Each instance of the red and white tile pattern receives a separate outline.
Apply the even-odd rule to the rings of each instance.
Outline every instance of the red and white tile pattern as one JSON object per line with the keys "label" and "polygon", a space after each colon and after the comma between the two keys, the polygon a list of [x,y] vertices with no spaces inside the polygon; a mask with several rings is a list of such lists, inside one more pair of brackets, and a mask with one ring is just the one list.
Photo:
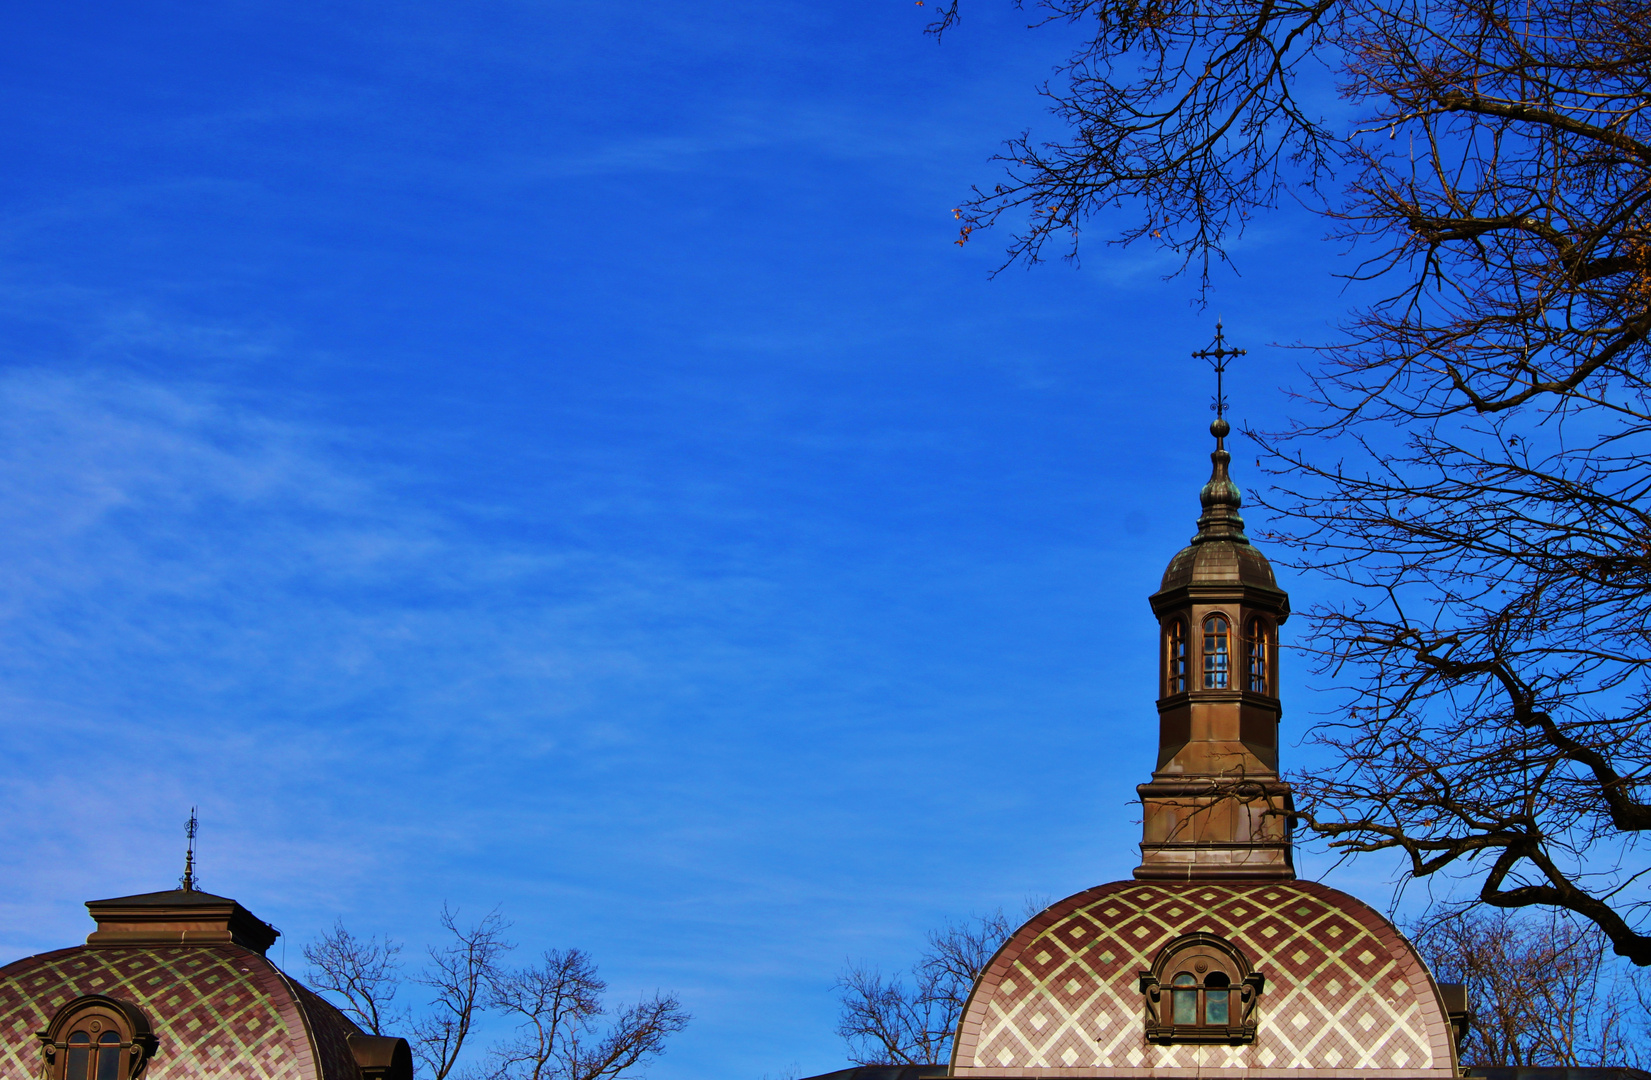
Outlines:
{"label": "red and white tile pattern", "polygon": [[59,1007],[82,995],[101,994],[131,1002],[146,1014],[160,1043],[143,1080],[351,1080],[358,1075],[345,1038],[355,1028],[329,1005],[287,979],[267,958],[237,946],[188,946],[77,947],[29,957],[0,969],[0,1079],[27,1080],[40,1076],[43,1059],[35,1033],[44,1030]]}
{"label": "red and white tile pattern", "polygon": [[[1383,1078],[1455,1076],[1447,1019],[1432,981],[1408,942],[1381,916],[1353,897],[1310,882],[1224,884],[1121,882],[1098,887],[1053,905],[1018,931],[985,972],[964,1015],[954,1053],[953,1071],[960,1076],[1076,1076],[1179,1077],[1219,1070],[1236,1078],[1274,1075]],[[1257,1041],[1247,1045],[1153,1045],[1144,1039],[1144,1004],[1137,978],[1165,943],[1195,930],[1218,934],[1238,946],[1267,980],[1258,1004]]]}

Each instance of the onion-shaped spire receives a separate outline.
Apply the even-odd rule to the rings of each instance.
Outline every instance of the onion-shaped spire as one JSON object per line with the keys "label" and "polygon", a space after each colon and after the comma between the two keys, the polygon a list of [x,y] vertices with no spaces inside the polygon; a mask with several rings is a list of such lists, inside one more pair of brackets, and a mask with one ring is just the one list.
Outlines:
{"label": "onion-shaped spire", "polygon": [[1238,511],[1242,504],[1242,492],[1229,476],[1230,453],[1224,448],[1224,439],[1230,432],[1230,424],[1222,417],[1218,416],[1209,429],[1216,439],[1216,449],[1211,453],[1212,467],[1211,479],[1201,488],[1200,497],[1203,512],[1197,522],[1199,530],[1192,540],[1193,545],[1224,539],[1248,545],[1249,541],[1243,530],[1245,524]]}

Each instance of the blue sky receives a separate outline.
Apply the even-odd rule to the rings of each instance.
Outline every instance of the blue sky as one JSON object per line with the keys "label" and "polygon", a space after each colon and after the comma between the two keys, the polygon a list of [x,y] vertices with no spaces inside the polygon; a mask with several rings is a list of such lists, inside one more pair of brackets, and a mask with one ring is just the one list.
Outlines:
{"label": "blue sky", "polygon": [[[931,10],[902,0],[301,5],[243,0],[219,5],[14,5],[0,20],[0,513],[0,691],[6,716],[0,767],[0,953],[9,958],[80,939],[86,899],[168,887],[180,872],[182,819],[199,803],[203,887],[236,897],[286,933],[277,960],[340,917],[354,930],[429,941],[441,903],[510,916],[523,951],[584,946],[622,994],[674,989],[697,1018],[653,1072],[660,1080],[807,1075],[843,1065],[831,982],[847,958],[900,967],[939,922],[1124,877],[1135,862],[1133,785],[1147,779],[1155,733],[1149,591],[1191,531],[1208,452],[1209,374],[1193,360],[1218,311],[1249,354],[1230,383],[1236,418],[1266,427],[1286,415],[1296,356],[1267,344],[1318,338],[1343,306],[1319,224],[1287,210],[1258,224],[1202,309],[1158,254],[1093,246],[1083,264],[990,275],[1006,237],[955,245],[952,212],[1004,136],[1049,129],[1035,91],[1071,38],[1063,27],[1030,32],[1007,1],[977,0],[941,46],[920,32]],[[1287,733],[1310,721],[1313,699],[1300,666],[1286,671]],[[1385,866],[1337,879],[1381,903]],[[1319,585],[1286,578],[1301,607]]]}

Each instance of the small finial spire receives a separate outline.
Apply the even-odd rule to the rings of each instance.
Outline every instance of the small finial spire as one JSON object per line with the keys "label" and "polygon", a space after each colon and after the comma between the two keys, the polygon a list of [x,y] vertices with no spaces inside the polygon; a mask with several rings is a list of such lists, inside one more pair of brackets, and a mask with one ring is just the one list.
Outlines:
{"label": "small finial spire", "polygon": [[190,817],[186,825],[187,848],[184,872],[180,880],[180,884],[183,891],[190,892],[196,891],[197,882],[194,870],[195,843],[198,827],[197,808],[192,806]]}
{"label": "small finial spire", "polygon": [[1235,357],[1247,355],[1247,350],[1225,346],[1223,325],[1218,318],[1214,341],[1209,347],[1191,354],[1193,358],[1208,360],[1216,374],[1217,386],[1212,408],[1218,414],[1209,429],[1216,440],[1216,447],[1212,455],[1212,477],[1199,494],[1203,512],[1198,521],[1199,530],[1192,543],[1226,539],[1248,544],[1238,511],[1242,503],[1241,491],[1229,476],[1230,455],[1224,447],[1224,439],[1230,432],[1230,425],[1224,417],[1227,404],[1224,394],[1223,377],[1228,363]]}

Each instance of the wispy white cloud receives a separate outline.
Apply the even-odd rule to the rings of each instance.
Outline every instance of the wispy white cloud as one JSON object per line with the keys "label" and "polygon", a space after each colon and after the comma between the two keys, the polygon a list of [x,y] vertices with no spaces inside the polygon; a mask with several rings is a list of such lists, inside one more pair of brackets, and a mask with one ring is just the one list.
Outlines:
{"label": "wispy white cloud", "polygon": [[[213,802],[213,829],[236,838],[242,851],[219,850],[220,866],[273,882],[325,861],[327,837],[360,841],[353,872],[370,874],[387,823],[369,813],[319,829],[303,819],[336,810],[351,784],[360,795],[403,802],[392,775],[458,725],[521,706],[507,684],[522,679],[546,689],[597,668],[626,669],[624,653],[549,648],[523,629],[521,612],[509,601],[489,605],[556,560],[482,543],[397,492],[395,478],[351,462],[331,433],[273,416],[206,385],[166,384],[107,369],[67,373],[24,368],[0,376],[0,667],[5,675],[8,753],[0,767],[0,826],[12,840],[4,854],[30,902],[61,912],[67,899],[154,880],[175,827],[156,828],[194,800]],[[14,949],[54,922],[37,918],[8,920]]]}
{"label": "wispy white cloud", "polygon": [[[0,826],[11,839],[2,856],[18,887],[0,949],[13,952],[73,937],[79,898],[164,885],[175,864],[178,815],[198,800],[208,812],[209,868],[274,906],[311,911],[346,905],[369,881],[386,874],[408,884],[430,872],[407,869],[434,849],[449,864],[477,844],[496,848],[500,823],[566,847],[570,828],[637,846],[636,857],[700,874],[691,852],[728,843],[732,794],[693,774],[695,757],[720,758],[720,769],[762,750],[758,745],[687,741],[670,712],[704,713],[704,688],[736,681],[755,686],[787,679],[786,639],[737,643],[708,622],[765,607],[769,588],[755,572],[697,574],[656,558],[500,540],[409,492],[422,478],[363,463],[348,433],[293,419],[207,383],[156,380],[101,366],[75,372],[18,367],[0,377],[0,673],[8,722],[0,779]],[[630,799],[638,784],[670,786],[698,809],[672,828],[664,824],[684,807]]]}

